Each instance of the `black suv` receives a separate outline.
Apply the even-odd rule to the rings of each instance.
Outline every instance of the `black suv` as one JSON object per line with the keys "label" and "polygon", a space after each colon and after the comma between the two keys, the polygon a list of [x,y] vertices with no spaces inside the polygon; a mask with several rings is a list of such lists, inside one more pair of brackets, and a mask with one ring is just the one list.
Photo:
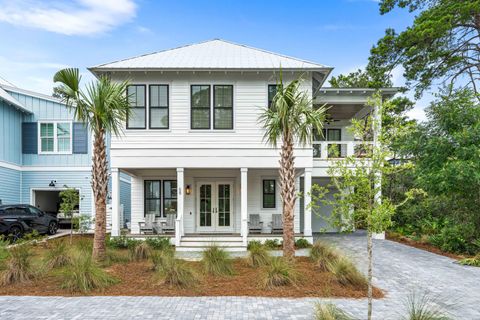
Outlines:
{"label": "black suv", "polygon": [[21,237],[23,234],[31,232],[34,230],[41,234],[47,234],[52,235],[56,233],[58,228],[58,220],[56,216],[48,214],[31,205],[0,205],[0,233],[11,237],[15,240]]}

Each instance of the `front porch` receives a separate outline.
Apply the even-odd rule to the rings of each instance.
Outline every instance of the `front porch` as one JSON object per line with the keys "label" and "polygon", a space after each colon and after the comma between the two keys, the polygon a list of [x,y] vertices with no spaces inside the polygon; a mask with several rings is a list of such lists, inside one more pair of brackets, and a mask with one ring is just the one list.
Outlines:
{"label": "front porch", "polygon": [[[244,251],[251,240],[263,241],[270,239],[282,240],[282,232],[274,222],[282,213],[278,172],[277,168],[256,169],[243,168],[231,169],[211,169],[183,168],[151,169],[122,169],[132,176],[132,186],[131,190],[132,208],[129,237],[142,238],[161,235],[171,237],[171,242],[181,251],[193,251],[211,244],[227,247],[232,251]],[[305,238],[312,243],[312,217],[310,208],[306,205],[310,202],[308,192],[305,192],[305,199],[297,200],[294,215],[294,230],[297,238]],[[118,212],[118,183],[119,169],[112,171],[112,236],[119,236],[121,223]],[[163,232],[160,227],[158,232],[144,233],[140,226],[149,218],[153,218],[153,223],[160,225],[168,224],[167,215],[176,214],[175,219],[169,219],[173,225],[170,232]],[[297,171],[296,190],[311,190],[311,168],[304,168]],[[253,230],[250,222],[254,216],[261,225]]]}

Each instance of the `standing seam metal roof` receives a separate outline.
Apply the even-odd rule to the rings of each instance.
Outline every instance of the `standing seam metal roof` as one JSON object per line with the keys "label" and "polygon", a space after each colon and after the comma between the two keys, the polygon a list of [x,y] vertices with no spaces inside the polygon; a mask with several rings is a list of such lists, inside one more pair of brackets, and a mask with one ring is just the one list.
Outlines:
{"label": "standing seam metal roof", "polygon": [[255,69],[277,69],[281,67],[284,69],[296,69],[301,70],[310,69],[314,70],[325,69],[332,69],[324,65],[263,50],[218,39],[208,41],[184,46],[116,61],[109,63],[101,64],[88,69],[93,70],[138,69]]}

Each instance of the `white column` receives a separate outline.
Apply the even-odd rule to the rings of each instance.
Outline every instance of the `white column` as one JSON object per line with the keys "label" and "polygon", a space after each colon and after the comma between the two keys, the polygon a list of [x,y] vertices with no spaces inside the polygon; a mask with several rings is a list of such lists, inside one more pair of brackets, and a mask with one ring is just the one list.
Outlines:
{"label": "white column", "polygon": [[177,215],[175,233],[175,245],[178,246],[180,245],[181,237],[184,233],[183,226],[184,202],[184,168],[177,168]]}
{"label": "white column", "polygon": [[244,245],[247,245],[248,229],[248,168],[241,168],[241,234]]}
{"label": "white column", "polygon": [[112,223],[111,232],[111,236],[120,236],[120,229],[121,225],[120,216],[120,176],[118,168],[112,168],[111,171],[112,188],[111,192],[112,202],[111,219]]}
{"label": "white column", "polygon": [[312,237],[312,214],[310,205],[311,199],[311,195],[310,195],[312,183],[312,168],[305,168],[304,177],[304,236],[307,237]]}

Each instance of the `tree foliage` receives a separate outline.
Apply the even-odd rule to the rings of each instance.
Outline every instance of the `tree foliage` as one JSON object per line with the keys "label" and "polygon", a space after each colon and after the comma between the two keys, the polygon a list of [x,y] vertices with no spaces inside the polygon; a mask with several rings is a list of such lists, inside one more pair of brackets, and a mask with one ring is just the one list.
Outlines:
{"label": "tree foliage", "polygon": [[384,36],[371,51],[369,66],[382,66],[376,71],[383,72],[390,72],[397,66],[403,66],[408,86],[415,89],[416,96],[420,97],[437,80],[451,84],[468,85],[477,93],[480,77],[480,0],[381,0],[380,5],[380,14],[387,14],[396,7],[407,8],[411,12],[415,12],[416,16],[412,25],[402,32],[397,32],[392,28],[387,29]]}

